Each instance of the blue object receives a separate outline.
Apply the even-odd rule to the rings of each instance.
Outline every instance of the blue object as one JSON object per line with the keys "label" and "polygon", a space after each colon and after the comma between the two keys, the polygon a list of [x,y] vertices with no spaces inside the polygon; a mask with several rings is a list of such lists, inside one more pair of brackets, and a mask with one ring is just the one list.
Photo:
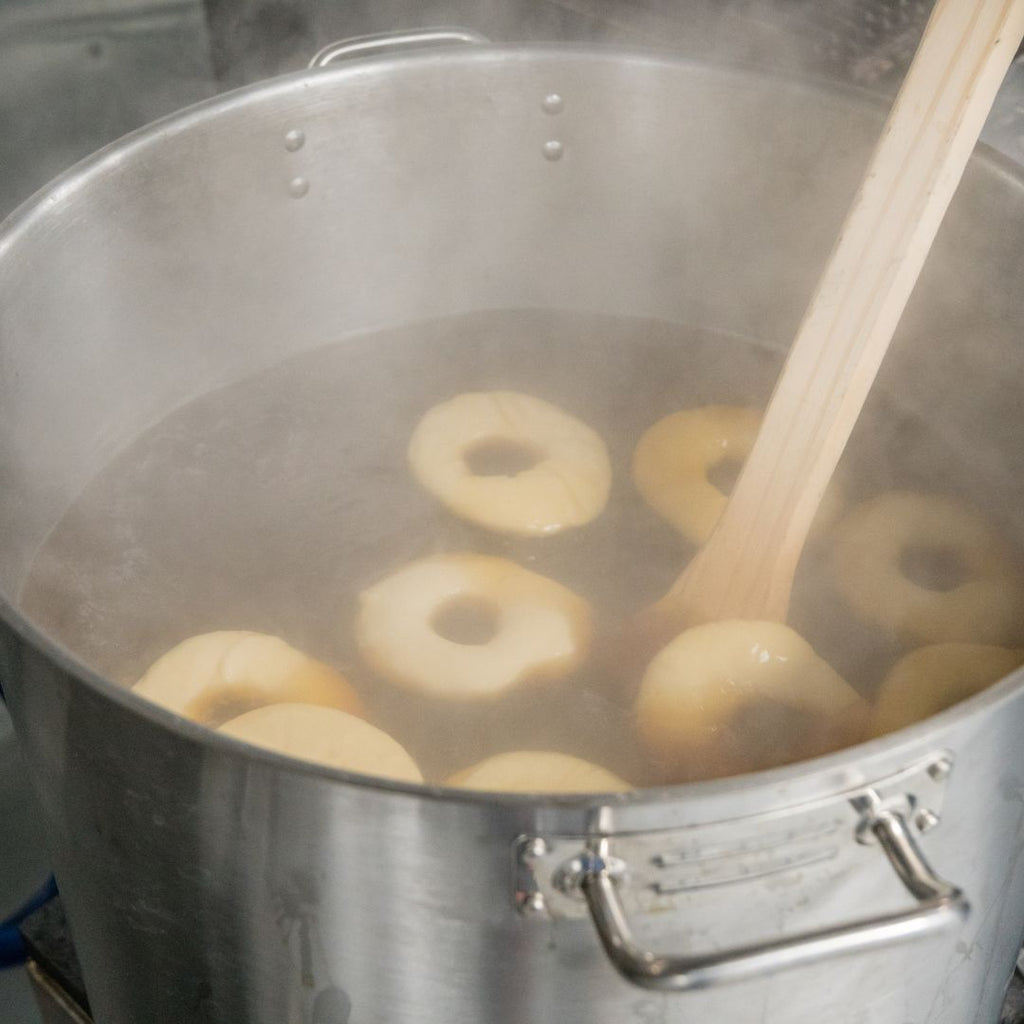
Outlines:
{"label": "blue object", "polygon": [[19,965],[25,962],[27,952],[20,930],[20,924],[28,917],[58,895],[55,878],[51,875],[41,887],[23,905],[0,924],[0,969]]}
{"label": "blue object", "polygon": [[22,965],[28,956],[23,939],[16,925],[0,927],[0,969]]}

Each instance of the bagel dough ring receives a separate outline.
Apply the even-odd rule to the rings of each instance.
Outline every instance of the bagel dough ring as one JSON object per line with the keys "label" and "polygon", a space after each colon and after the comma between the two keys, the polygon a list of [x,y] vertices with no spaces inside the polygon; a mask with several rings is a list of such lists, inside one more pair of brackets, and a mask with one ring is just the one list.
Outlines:
{"label": "bagel dough ring", "polygon": [[1010,674],[1024,662],[1024,650],[979,644],[945,643],[922,647],[907,654],[892,667],[880,687],[874,703],[870,731],[871,736],[879,736],[898,730],[936,714],[972,696]]}
{"label": "bagel dough ring", "polygon": [[[355,635],[361,654],[375,671],[400,686],[428,696],[450,699],[494,698],[530,679],[559,677],[572,671],[586,657],[591,631],[588,605],[564,586],[502,558],[460,553],[433,556],[408,564],[361,593]],[[484,642],[456,642],[440,634],[435,627],[436,618],[444,609],[461,606],[483,608],[492,619],[493,635]]]}
{"label": "bagel dough ring", "polygon": [[699,625],[680,634],[652,659],[643,677],[636,707],[640,734],[651,755],[687,778],[708,778],[757,770],[818,755],[859,740],[866,722],[867,704],[792,628],[769,621],[728,620]]}
{"label": "bagel dough ring", "polygon": [[221,725],[218,731],[251,744],[299,759],[361,774],[381,776],[407,782],[423,782],[422,774],[410,755],[391,736],[360,718],[337,709],[300,703],[281,703],[267,706],[248,712]]}
{"label": "bagel dough ring", "polygon": [[225,708],[233,708],[236,716],[241,708],[290,701],[329,706],[357,715],[363,715],[362,704],[356,692],[339,672],[294,648],[278,637],[247,631],[220,631],[194,636],[183,641],[159,658],[133,687],[136,693],[179,714],[201,723],[210,724],[222,719]]}
{"label": "bagel dough ring", "polygon": [[527,793],[605,793],[629,791],[633,788],[619,777],[599,766],[579,758],[561,753],[541,751],[515,751],[490,757],[451,776],[445,784],[449,786],[481,791]]}
{"label": "bagel dough ring", "polygon": [[[709,470],[726,461],[741,466],[750,455],[764,415],[755,408],[713,405],[678,411],[659,420],[643,434],[634,452],[632,469],[635,485],[651,508],[695,545],[703,544],[711,534],[728,501],[728,495],[709,480]],[[819,506],[812,537],[838,519],[840,498],[834,479]]]}
{"label": "bagel dough ring", "polygon": [[[883,628],[908,643],[968,642],[1002,644],[1019,639],[1024,608],[1021,581],[1012,568],[1013,554],[978,515],[960,503],[945,497],[897,491],[880,495],[856,507],[839,525],[830,563],[837,585],[853,611],[865,622]],[[950,554],[962,568],[962,577],[947,589],[930,588],[907,578],[901,560],[915,549]]]}
{"label": "bagel dough ring", "polygon": [[[415,428],[408,447],[409,463],[418,482],[456,515],[491,530],[526,536],[548,535],[592,521],[605,507],[611,486],[611,467],[605,443],[590,427],[551,404],[528,395],[510,391],[464,393],[429,410]],[[538,459],[532,466],[511,474],[485,474],[473,472],[466,458],[490,444],[504,445]]]}
{"label": "bagel dough ring", "polygon": [[762,413],[757,409],[728,406],[706,406],[673,413],[659,420],[643,434],[633,454],[633,477],[638,490],[653,509],[693,543],[701,544],[709,537],[727,502],[727,496],[708,480],[708,471],[723,461],[742,463],[750,453],[761,424]]}

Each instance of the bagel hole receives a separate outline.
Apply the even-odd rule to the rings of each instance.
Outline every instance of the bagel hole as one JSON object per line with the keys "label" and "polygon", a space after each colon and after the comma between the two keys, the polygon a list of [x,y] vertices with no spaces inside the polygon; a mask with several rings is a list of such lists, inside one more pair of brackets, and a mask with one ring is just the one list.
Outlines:
{"label": "bagel hole", "polygon": [[744,464],[744,460],[728,455],[708,467],[706,474],[708,482],[723,494],[728,496],[732,492]]}
{"label": "bagel hole", "polygon": [[477,597],[458,597],[450,600],[440,606],[430,620],[431,627],[442,638],[456,644],[465,645],[485,645],[495,637],[498,631],[500,611],[497,605],[483,598]]}
{"label": "bagel hole", "polygon": [[770,699],[761,697],[748,700],[735,710],[729,718],[729,729],[733,736],[737,752],[741,755],[743,762],[756,766],[768,766],[784,763],[799,756],[806,739],[819,724],[821,718],[812,712]]}
{"label": "bagel hole", "polygon": [[956,550],[944,545],[911,544],[904,547],[901,552],[899,566],[901,574],[910,582],[925,589],[941,592],[951,591],[964,583],[968,575],[967,566],[964,559]]}
{"label": "bagel hole", "polygon": [[543,459],[543,453],[538,447],[525,442],[499,438],[488,438],[475,444],[465,452],[464,461],[471,473],[480,476],[504,476],[513,477],[534,467]]}

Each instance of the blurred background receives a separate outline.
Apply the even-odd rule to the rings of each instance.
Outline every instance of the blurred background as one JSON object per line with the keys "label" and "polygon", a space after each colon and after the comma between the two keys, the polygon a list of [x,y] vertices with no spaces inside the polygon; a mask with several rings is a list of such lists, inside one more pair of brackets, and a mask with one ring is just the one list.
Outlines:
{"label": "blurred background", "polygon": [[[932,4],[926,0],[0,0],[0,218],[76,160],[154,119],[227,89],[302,68],[320,47],[336,39],[387,30],[454,24],[477,30],[495,41],[581,41],[629,47],[656,47],[711,60],[770,67],[837,80],[884,95],[894,93],[911,58]],[[45,840],[7,717],[0,710],[0,916],[8,915],[49,874]],[[1024,58],[1018,57],[987,127],[985,139],[1024,165]],[[0,1020],[7,1024],[38,1024],[41,1020],[22,970],[0,970]]]}

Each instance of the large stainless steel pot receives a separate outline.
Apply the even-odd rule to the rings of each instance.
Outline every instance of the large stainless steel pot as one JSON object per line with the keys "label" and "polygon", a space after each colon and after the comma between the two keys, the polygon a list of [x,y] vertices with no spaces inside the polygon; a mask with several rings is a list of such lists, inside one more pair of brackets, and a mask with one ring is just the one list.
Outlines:
{"label": "large stainless steel pot", "polygon": [[[857,95],[654,57],[572,49],[477,48],[371,59],[282,79],[209,102],[133,136],[75,169],[10,218],[0,235],[0,584],[4,593],[1,677],[52,835],[56,867],[98,1022],[192,1022],[460,1022],[768,1021],[772,1024],[959,1024],[994,1021],[1024,929],[1024,674],[918,727],[836,755],[755,776],[600,799],[466,796],[351,777],[250,750],[147,706],[78,663],[19,612],[19,594],[37,547],[88,480],[144,428],[195,395],[346,333],[473,309],[558,308],[658,317],[785,341],[791,334],[880,122],[880,111]],[[969,170],[880,384],[961,446],[1008,527],[1024,535],[1024,462],[1018,389],[1024,379],[1023,178],[984,153]]]}

